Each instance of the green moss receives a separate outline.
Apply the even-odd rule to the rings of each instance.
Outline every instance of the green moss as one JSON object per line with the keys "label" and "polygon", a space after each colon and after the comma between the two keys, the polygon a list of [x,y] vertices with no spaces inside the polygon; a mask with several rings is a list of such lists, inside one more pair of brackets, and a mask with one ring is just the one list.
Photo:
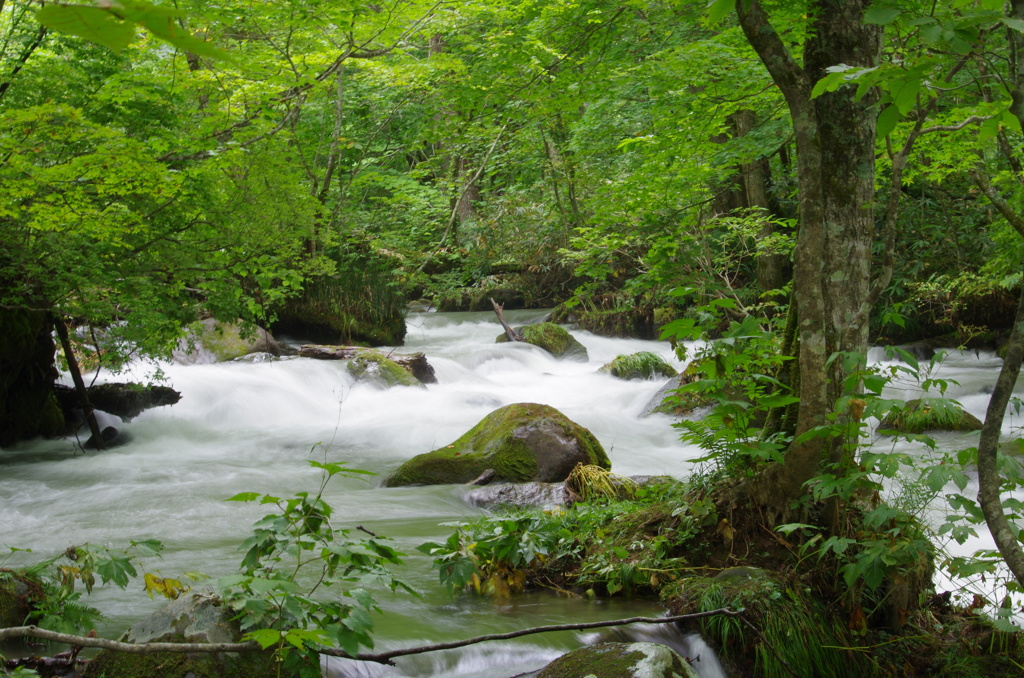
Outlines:
{"label": "green moss", "polygon": [[[549,406],[525,403],[506,406],[490,414],[452,444],[415,457],[403,464],[385,483],[390,487],[418,484],[438,484],[465,483],[473,480],[486,470],[493,469],[497,479],[509,482],[550,481],[549,475],[562,475],[557,480],[563,480],[577,462],[610,468],[610,462],[602,446],[591,433]],[[557,438],[573,440],[576,444],[576,454],[572,455],[549,448]]]}
{"label": "green moss", "polygon": [[879,426],[882,432],[886,429],[905,433],[918,434],[929,430],[966,432],[980,430],[983,425],[979,419],[966,411],[958,404],[953,401],[937,398],[909,400],[901,409],[889,413]]}
{"label": "green moss", "polygon": [[415,386],[425,389],[425,385],[400,365],[380,354],[372,351],[361,351],[347,362],[346,368],[350,374],[358,380],[371,382],[386,388],[397,386]]}
{"label": "green moss", "polygon": [[683,658],[665,646],[652,643],[616,643],[606,642],[572,652],[557,659],[539,672],[536,678],[580,678],[592,676],[596,678],[687,678],[696,675]]}
{"label": "green moss", "polygon": [[[517,332],[523,337],[523,341],[539,347],[545,349],[557,358],[565,358],[575,360],[586,361],[588,357],[586,348],[581,344],[564,328],[554,323],[547,322],[543,323],[516,328]],[[496,337],[496,343],[503,343],[508,342],[507,336],[503,334]]]}
{"label": "green moss", "polygon": [[679,374],[659,356],[651,352],[645,351],[627,355],[619,355],[612,361],[602,367],[601,371],[624,380],[635,379],[650,379],[660,377],[673,377]]}
{"label": "green moss", "polygon": [[[87,665],[82,678],[278,678],[278,665],[271,652],[230,654],[173,653],[133,654],[104,651]],[[282,668],[280,676],[290,678],[299,675],[297,671],[289,671]]]}

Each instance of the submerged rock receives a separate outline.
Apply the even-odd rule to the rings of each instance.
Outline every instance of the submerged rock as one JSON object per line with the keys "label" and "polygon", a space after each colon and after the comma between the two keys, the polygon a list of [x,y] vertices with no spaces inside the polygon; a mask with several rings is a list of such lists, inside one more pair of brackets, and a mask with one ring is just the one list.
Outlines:
{"label": "submerged rock", "polygon": [[487,509],[502,507],[553,509],[568,504],[568,496],[564,483],[531,482],[519,484],[504,483],[475,488],[466,494],[466,501],[476,506]]}
{"label": "submerged rock", "polygon": [[397,363],[374,351],[365,350],[357,352],[346,364],[346,370],[359,381],[372,384],[380,388],[390,388],[396,386],[413,386],[425,388],[424,384],[411,373]]}
{"label": "submerged rock", "polygon": [[385,483],[388,487],[414,485],[469,483],[491,468],[495,471],[494,480],[500,482],[559,482],[564,480],[578,463],[610,468],[610,462],[602,446],[588,430],[570,420],[551,406],[528,403],[507,405],[491,413],[460,438],[449,445],[415,457],[404,463]]}
{"label": "submerged rock", "polygon": [[349,360],[361,353],[375,353],[397,364],[407,371],[424,384],[438,383],[433,368],[427,360],[425,354],[421,352],[406,354],[383,353],[379,351],[357,347],[333,345],[303,345],[298,349],[297,356],[323,360]]}
{"label": "submerged rock", "polygon": [[[557,358],[561,358],[580,361],[588,361],[588,354],[586,348],[581,344],[564,328],[554,323],[546,322],[538,324],[514,328],[523,338],[524,342],[537,346],[546,350]],[[504,343],[509,341],[505,334],[501,334],[496,339],[496,343]]]}
{"label": "submerged rock", "polygon": [[549,664],[537,674],[536,678],[580,678],[593,676],[593,678],[699,678],[686,660],[668,646],[650,642],[623,643],[607,642],[579,649],[562,656]]}
{"label": "submerged rock", "polygon": [[919,434],[925,431],[959,431],[963,432],[981,430],[983,424],[978,418],[963,409],[958,403],[944,399],[928,398],[909,400],[900,410],[891,412],[884,418],[880,425],[880,433],[884,434],[886,429],[903,433]]}
{"label": "submerged rock", "polygon": [[[104,650],[88,664],[83,678],[100,678],[117,676],[121,678],[147,678],[159,676],[190,676],[194,678],[271,678],[278,675],[278,664],[273,660],[271,652],[215,653],[180,653],[164,652],[149,654],[129,654]],[[122,636],[121,641],[133,643],[165,642],[172,643],[239,643],[242,634],[237,621],[232,619],[237,613],[224,605],[215,597],[192,593],[171,602],[147,617],[137,622]],[[298,675],[282,668],[281,677]]]}
{"label": "submerged rock", "polygon": [[626,380],[635,379],[653,379],[659,377],[674,377],[678,375],[677,371],[667,363],[659,356],[651,352],[644,351],[626,355],[619,355],[613,360],[600,368],[601,372],[608,373],[615,377]]}

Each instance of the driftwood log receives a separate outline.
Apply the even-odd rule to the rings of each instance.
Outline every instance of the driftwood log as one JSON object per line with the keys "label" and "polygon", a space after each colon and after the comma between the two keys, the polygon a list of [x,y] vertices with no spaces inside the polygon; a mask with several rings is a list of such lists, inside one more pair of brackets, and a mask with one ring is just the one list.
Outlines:
{"label": "driftwood log", "polygon": [[427,384],[437,383],[435,372],[423,353],[400,355],[360,347],[325,345],[302,345],[298,351],[298,356],[322,360],[347,360],[352,358],[361,351],[373,351],[396,363],[409,372],[422,383]]}
{"label": "driftwood log", "polygon": [[490,301],[497,316],[499,321],[504,329],[507,337],[510,341],[517,342],[521,342],[524,340],[521,334],[512,328],[503,317],[503,305],[499,305],[492,297]]}

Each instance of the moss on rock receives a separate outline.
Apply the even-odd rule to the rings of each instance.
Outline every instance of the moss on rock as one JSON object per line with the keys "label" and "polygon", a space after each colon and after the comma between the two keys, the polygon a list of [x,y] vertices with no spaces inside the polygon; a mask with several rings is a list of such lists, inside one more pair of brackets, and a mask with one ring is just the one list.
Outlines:
{"label": "moss on rock", "polygon": [[592,676],[596,678],[694,678],[698,675],[680,655],[665,645],[654,643],[622,643],[606,642],[574,651],[562,656],[548,665],[537,674],[537,678],[580,678]]}
{"label": "moss on rock", "polygon": [[424,384],[407,370],[397,363],[376,352],[367,350],[358,353],[346,362],[346,368],[351,375],[359,381],[371,383],[382,388],[388,388],[396,386],[413,386],[425,388]]}
{"label": "moss on rock", "polygon": [[678,375],[675,369],[668,364],[659,356],[651,352],[643,351],[627,355],[619,355],[612,361],[602,366],[601,371],[608,373],[615,377],[626,380],[635,379],[651,379],[659,377],[673,377]]}
{"label": "moss on rock", "polygon": [[916,434],[931,430],[938,431],[957,431],[964,432],[981,430],[983,424],[978,418],[966,411],[958,404],[953,401],[937,398],[911,399],[901,409],[889,413],[880,424],[880,432],[885,433],[885,430]]}
{"label": "moss on rock", "polygon": [[[588,360],[588,354],[586,348],[581,344],[564,328],[554,323],[547,322],[515,328],[517,332],[523,337],[523,341],[539,347],[545,349],[557,358],[584,361]],[[496,337],[496,343],[503,343],[508,342],[507,336],[503,334]]]}
{"label": "moss on rock", "polygon": [[528,403],[522,403],[505,406],[491,413],[460,438],[449,445],[415,457],[404,463],[385,483],[389,487],[412,485],[463,483],[470,482],[489,469],[495,472],[495,481],[516,482],[559,482],[565,479],[578,463],[610,468],[610,462],[602,446],[588,430],[570,420],[551,406]]}

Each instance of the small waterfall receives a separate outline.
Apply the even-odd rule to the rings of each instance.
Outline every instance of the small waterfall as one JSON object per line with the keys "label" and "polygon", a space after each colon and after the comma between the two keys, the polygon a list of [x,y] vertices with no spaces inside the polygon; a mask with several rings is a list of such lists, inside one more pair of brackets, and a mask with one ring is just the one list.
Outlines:
{"label": "small waterfall", "polygon": [[688,660],[700,678],[728,678],[714,651],[698,633],[683,633],[673,624],[633,624],[582,636],[586,644],[590,645],[602,642],[645,642],[661,644],[669,647]]}

